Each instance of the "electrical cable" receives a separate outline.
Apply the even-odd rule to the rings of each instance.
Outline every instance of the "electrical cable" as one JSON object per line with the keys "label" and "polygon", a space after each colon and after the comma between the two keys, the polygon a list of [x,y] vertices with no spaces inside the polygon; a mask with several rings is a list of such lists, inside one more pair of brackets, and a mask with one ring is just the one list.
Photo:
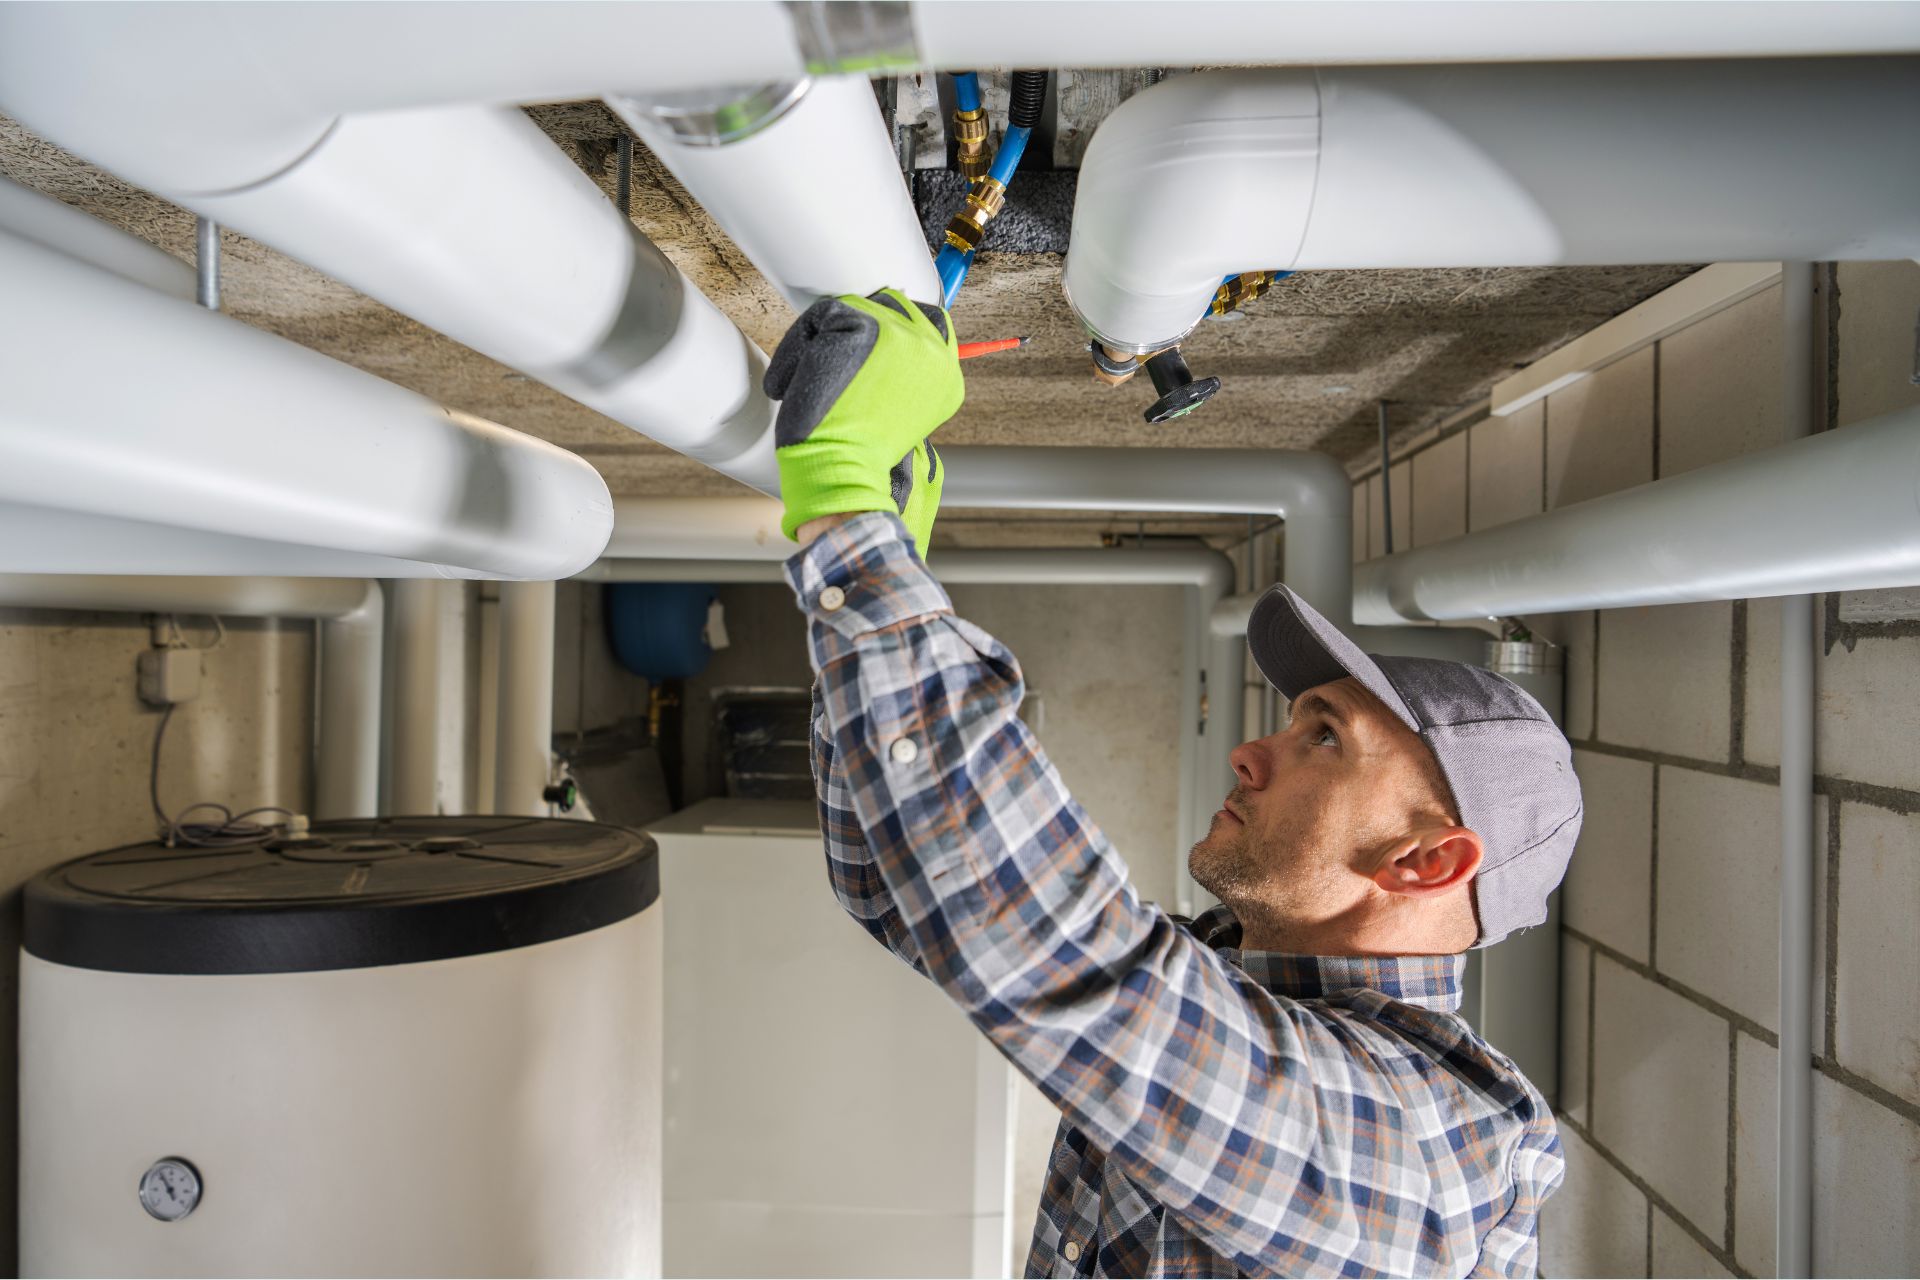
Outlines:
{"label": "electrical cable", "polygon": [[[238,812],[216,802],[197,802],[169,816],[160,798],[159,777],[165,735],[178,704],[169,703],[157,724],[151,754],[149,780],[149,801],[164,845],[170,849],[183,845],[200,848],[243,848],[262,842],[282,831],[295,816],[291,810],[276,806],[261,806]],[[216,640],[198,650],[203,653],[218,648],[225,641],[224,621],[217,615],[208,614],[216,629]],[[188,822],[186,816],[205,809],[219,813],[219,821]],[[176,615],[167,614],[169,629],[181,648],[189,648],[181,636]],[[280,814],[289,821],[280,823],[263,823],[252,820],[262,814]]]}

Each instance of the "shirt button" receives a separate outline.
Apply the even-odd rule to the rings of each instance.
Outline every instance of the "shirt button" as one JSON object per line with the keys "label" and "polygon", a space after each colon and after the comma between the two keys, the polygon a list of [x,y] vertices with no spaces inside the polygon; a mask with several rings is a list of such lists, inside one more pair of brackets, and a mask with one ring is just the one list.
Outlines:
{"label": "shirt button", "polygon": [[919,753],[918,744],[910,737],[900,737],[893,742],[890,749],[890,755],[893,761],[901,765],[909,765],[915,761]]}
{"label": "shirt button", "polygon": [[820,593],[818,597],[818,603],[821,609],[828,612],[836,611],[844,605],[846,597],[844,591],[836,586],[827,586]]}
{"label": "shirt button", "polygon": [[1064,1246],[1062,1252],[1068,1262],[1077,1262],[1081,1253],[1081,1248],[1077,1242],[1069,1241]]}

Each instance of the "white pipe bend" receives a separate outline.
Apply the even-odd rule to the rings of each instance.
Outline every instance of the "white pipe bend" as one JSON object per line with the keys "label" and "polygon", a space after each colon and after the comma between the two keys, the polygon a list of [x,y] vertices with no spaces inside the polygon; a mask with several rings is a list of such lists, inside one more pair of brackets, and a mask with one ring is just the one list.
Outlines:
{"label": "white pipe bend", "polygon": [[1209,72],[1172,78],[1120,105],[1094,134],[1081,168],[1063,287],[1087,331],[1113,348],[1143,353],[1178,342],[1199,320],[1223,275],[1259,269],[1506,266],[1762,260],[1889,260],[1920,254],[1920,138],[1905,124],[1920,114],[1920,59],[1894,57],[1771,61],[1366,67]]}

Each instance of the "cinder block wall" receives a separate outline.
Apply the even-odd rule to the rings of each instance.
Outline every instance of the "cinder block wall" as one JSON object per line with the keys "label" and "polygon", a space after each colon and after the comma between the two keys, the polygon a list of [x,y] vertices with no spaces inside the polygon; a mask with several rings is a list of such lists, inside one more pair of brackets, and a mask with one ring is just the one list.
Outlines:
{"label": "cinder block wall", "polygon": [[[1552,1276],[1774,1275],[1777,1019],[1779,604],[1760,600],[1533,617],[1537,631],[1568,649],[1568,722],[1588,815],[1564,892],[1561,1133],[1569,1174],[1543,1221],[1543,1273]],[[1920,591],[1823,596],[1815,765],[1820,846],[1816,1011],[1814,1266],[1818,1275],[1920,1274]],[[1391,474],[1396,547],[1416,547],[1770,446],[1779,440],[1780,289],[1776,286],[1577,382],[1520,414],[1445,426],[1397,456]],[[1913,371],[1920,265],[1849,264],[1823,276],[1820,298],[1831,355],[1825,418],[1837,430],[1920,399]],[[1366,557],[1384,552],[1378,466],[1355,486]]]}

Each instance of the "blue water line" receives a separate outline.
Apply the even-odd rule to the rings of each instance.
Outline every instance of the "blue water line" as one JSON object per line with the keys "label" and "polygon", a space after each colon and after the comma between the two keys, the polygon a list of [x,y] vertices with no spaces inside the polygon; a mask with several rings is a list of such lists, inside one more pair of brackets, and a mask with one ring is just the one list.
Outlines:
{"label": "blue water line", "polygon": [[988,176],[1004,185],[1008,186],[1026,148],[1031,132],[1028,128],[1010,125],[1007,129],[1000,147],[994,158]]}
{"label": "blue water line", "polygon": [[982,101],[977,72],[954,72],[956,110],[967,112],[979,109]]}

